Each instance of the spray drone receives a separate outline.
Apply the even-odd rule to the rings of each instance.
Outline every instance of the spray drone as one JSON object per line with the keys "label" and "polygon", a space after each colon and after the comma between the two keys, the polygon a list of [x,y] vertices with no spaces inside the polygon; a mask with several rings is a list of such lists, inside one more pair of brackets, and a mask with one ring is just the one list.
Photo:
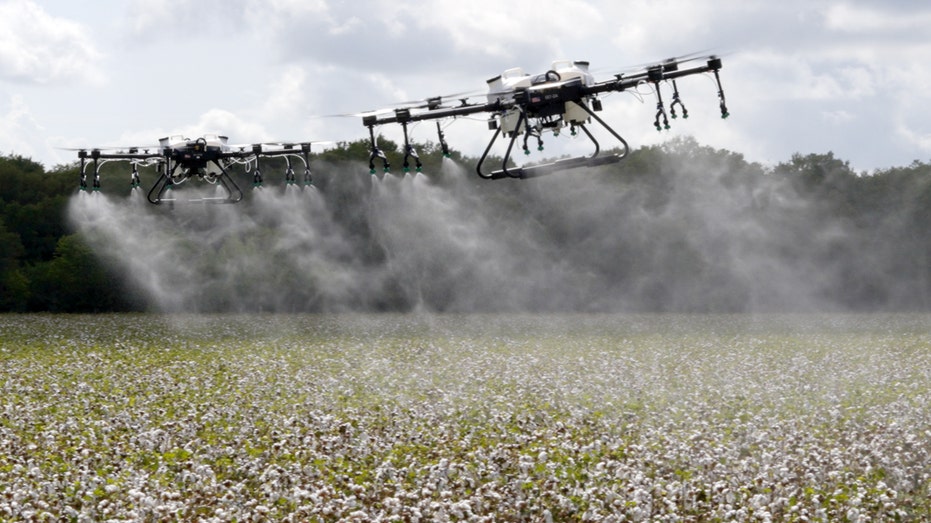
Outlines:
{"label": "spray drone", "polygon": [[[449,97],[435,97],[399,106],[391,115],[363,114],[363,125],[369,129],[371,151],[369,162],[370,171],[374,174],[376,160],[381,160],[384,171],[389,173],[390,163],[384,152],[379,148],[374,130],[377,125],[400,124],[404,135],[403,169],[409,171],[412,159],[418,172],[423,165],[409,138],[408,125],[415,122],[435,120],[439,144],[444,154],[448,156],[449,150],[440,120],[450,119],[489,112],[488,127],[494,132],[475,169],[482,179],[529,178],[569,169],[602,165],[621,161],[629,152],[628,142],[595,113],[603,110],[599,95],[650,85],[657,101],[654,125],[657,130],[670,129],[669,118],[677,118],[680,109],[684,118],[688,118],[688,112],[681,97],[676,80],[691,75],[712,72],[717,86],[722,119],[729,116],[719,74],[722,64],[721,58],[712,55],[703,57],[705,64],[680,69],[680,65],[697,58],[674,58],[644,67],[628,75],[617,74],[608,80],[596,82],[586,61],[558,61],[546,72],[535,76],[524,73],[520,68],[511,69],[487,81],[488,89],[483,101],[470,103],[469,98],[458,98],[458,105],[450,106],[443,105],[447,98],[456,99],[456,95]],[[512,153],[519,139],[525,155],[530,153],[529,141],[535,138],[538,150],[543,150],[543,133],[550,132],[557,137],[566,126],[573,137],[581,130],[594,145],[594,152],[588,156],[563,159],[551,163],[513,168]],[[600,156],[600,145],[586,125],[593,120],[608,131],[622,145],[618,153]],[[491,149],[500,137],[507,137],[507,148],[500,170],[485,171],[484,165]],[[667,110],[660,86],[665,83],[671,84],[672,98]]]}
{"label": "spray drone", "polygon": [[80,189],[88,190],[88,167],[93,172],[92,190],[100,190],[100,168],[109,161],[126,161],[132,165],[131,182],[133,189],[141,186],[139,167],[155,167],[160,175],[147,193],[147,200],[154,204],[175,201],[170,195],[172,189],[191,179],[197,179],[222,188],[226,196],[206,197],[191,201],[202,201],[212,203],[235,203],[242,200],[243,192],[230,175],[230,168],[236,165],[242,166],[246,172],[252,174],[254,187],[259,187],[264,183],[258,159],[265,157],[283,157],[286,162],[285,180],[287,184],[297,184],[297,179],[292,164],[294,158],[300,160],[304,166],[303,183],[306,187],[312,183],[309,160],[312,142],[288,143],[266,143],[243,145],[228,145],[228,137],[217,135],[207,135],[194,139],[178,136],[162,138],[158,145],[150,148],[134,147],[110,152],[99,148],[77,150],[80,161]]}
{"label": "spray drone", "polygon": [[[630,153],[627,141],[595,113],[602,111],[601,95],[649,86],[657,100],[654,124],[657,130],[669,129],[669,118],[689,117],[675,80],[691,75],[712,73],[717,86],[722,119],[729,116],[719,74],[723,62],[717,56],[675,58],[641,67],[626,74],[615,74],[611,79],[596,82],[587,61],[557,61],[544,74],[528,75],[519,68],[510,69],[487,81],[487,90],[480,102],[470,102],[470,97],[439,96],[400,105],[390,113],[363,113],[362,119],[369,132],[370,148],[369,167],[372,174],[376,173],[375,161],[381,161],[384,172],[390,172],[390,162],[377,143],[375,127],[387,124],[400,124],[404,137],[403,169],[409,171],[413,160],[415,170],[420,171],[423,165],[409,137],[408,124],[424,121],[435,121],[440,146],[444,155],[450,156],[441,121],[488,112],[488,128],[494,132],[476,167],[477,174],[483,179],[530,178],[569,169],[598,166],[618,162]],[[291,159],[299,159],[304,165],[303,185],[312,183],[309,161],[312,142],[229,145],[225,136],[208,135],[194,140],[178,136],[160,139],[158,146],[126,148],[122,150],[79,149],[81,190],[88,190],[88,167],[93,171],[92,190],[100,190],[100,167],[110,161],[127,161],[132,165],[131,178],[133,188],[141,186],[138,168],[155,167],[160,174],[148,192],[147,199],[154,204],[175,201],[169,194],[173,188],[192,178],[222,187],[225,196],[199,198],[195,201],[234,203],[242,201],[243,193],[230,175],[229,169],[237,164],[253,175],[253,186],[264,183],[258,161],[264,157],[283,157],[286,161],[285,181],[289,184],[297,183]],[[538,150],[543,150],[543,134],[548,132],[557,137],[566,127],[573,137],[580,131],[595,145],[591,155],[558,160],[551,163],[514,167],[512,154],[519,139],[525,155],[530,153],[530,139],[536,140]],[[602,155],[600,145],[586,125],[596,121],[620,143],[618,151]],[[487,171],[484,166],[492,147],[503,136],[508,142],[500,169]],[[667,109],[660,85],[671,85],[672,97]],[[695,60],[704,60],[704,64],[683,68],[679,66]],[[458,101],[456,105],[445,105],[450,98]]]}

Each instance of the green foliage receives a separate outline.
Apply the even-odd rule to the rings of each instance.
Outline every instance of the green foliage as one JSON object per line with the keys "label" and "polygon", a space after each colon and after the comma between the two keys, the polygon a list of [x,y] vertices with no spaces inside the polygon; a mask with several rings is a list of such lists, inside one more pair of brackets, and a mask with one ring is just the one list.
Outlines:
{"label": "green foliage", "polygon": [[18,234],[8,231],[4,222],[0,218],[0,273],[8,271],[17,267],[19,260],[25,252],[20,238]]}
{"label": "green foliage", "polygon": [[31,308],[56,312],[94,312],[119,309],[119,300],[114,290],[117,286],[112,284],[112,278],[102,266],[93,252],[78,235],[64,235],[58,242],[52,261],[37,264],[30,269],[32,286]]}
{"label": "green foliage", "polygon": [[[355,161],[367,163],[371,152],[371,147],[368,140],[363,139],[350,142],[341,142],[335,147],[317,154],[316,158],[322,161],[334,163],[338,162]],[[397,143],[379,136],[377,138],[379,148],[387,154],[393,155],[397,153],[399,149]]]}
{"label": "green foliage", "polygon": [[25,309],[28,296],[28,289],[29,283],[21,269],[20,261],[25,251],[18,234],[8,231],[0,216],[0,310],[21,311]]}
{"label": "green foliage", "polygon": [[68,197],[76,186],[77,175],[70,179],[71,183],[67,183],[61,171],[46,173],[42,165],[16,155],[7,157],[0,157],[0,219],[6,226],[7,230],[18,236],[24,250],[23,256],[24,260],[48,260],[52,257],[58,238],[65,234],[63,213]]}

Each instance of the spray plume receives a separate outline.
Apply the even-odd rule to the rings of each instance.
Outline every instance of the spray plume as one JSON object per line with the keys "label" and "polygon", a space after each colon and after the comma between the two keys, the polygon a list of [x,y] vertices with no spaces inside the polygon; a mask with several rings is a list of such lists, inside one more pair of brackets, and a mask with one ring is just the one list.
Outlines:
{"label": "spray plume", "polygon": [[[378,177],[367,175],[363,164],[318,165],[317,187],[258,188],[240,205],[176,205],[173,211],[145,204],[143,195],[134,192],[128,201],[86,192],[73,199],[69,211],[72,223],[101,255],[160,311],[411,311],[489,312],[504,311],[744,311],[838,309],[838,290],[851,293],[886,288],[888,302],[915,285],[905,281],[877,280],[878,257],[866,252],[838,260],[834,254],[851,250],[854,226],[833,218],[816,196],[801,192],[789,178],[774,175],[733,155],[721,154],[687,141],[668,148],[665,155],[635,155],[621,171],[606,168],[528,180],[482,181],[448,158],[437,173]],[[873,278],[878,283],[859,291],[846,280],[851,277]],[[850,294],[850,303],[858,303],[859,295]]]}

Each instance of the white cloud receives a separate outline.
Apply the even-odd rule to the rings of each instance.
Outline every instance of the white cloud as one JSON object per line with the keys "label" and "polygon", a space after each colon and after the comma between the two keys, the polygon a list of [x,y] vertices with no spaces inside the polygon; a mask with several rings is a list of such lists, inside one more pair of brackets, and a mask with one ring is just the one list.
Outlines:
{"label": "white cloud", "polygon": [[307,73],[301,66],[293,65],[285,68],[281,76],[272,80],[265,101],[261,107],[260,112],[264,117],[277,119],[282,118],[292,119],[297,114],[307,114],[306,99],[306,89]]}
{"label": "white cloud", "polygon": [[16,154],[35,159],[39,161],[49,157],[49,155],[54,153],[47,140],[48,130],[38,122],[22,96],[14,95],[9,98],[8,109],[0,115],[0,144],[3,144],[3,149],[0,154]]}
{"label": "white cloud", "polygon": [[216,132],[229,136],[233,142],[259,142],[273,139],[264,126],[251,119],[243,118],[229,111],[214,109],[201,115],[198,122],[183,129],[183,134],[190,136],[199,136],[207,133]]}
{"label": "white cloud", "polygon": [[248,143],[268,141],[272,139],[265,127],[252,119],[242,117],[230,111],[218,109],[210,109],[199,116],[196,121],[172,127],[162,127],[139,129],[123,133],[115,141],[102,145],[108,147],[116,147],[157,145],[159,139],[164,137],[181,135],[190,138],[195,138],[210,134],[217,134],[229,137],[231,143]]}
{"label": "white cloud", "polygon": [[849,33],[873,33],[878,32],[887,33],[917,31],[924,34],[931,25],[931,9],[917,12],[907,11],[899,12],[888,9],[881,9],[862,7],[845,2],[832,5],[825,13],[826,27],[832,30]]}
{"label": "white cloud", "polygon": [[[922,155],[931,155],[931,130],[921,130],[917,129],[903,121],[899,121],[896,125],[895,132],[895,136],[905,141],[907,144],[921,152]],[[919,159],[923,161],[931,161],[931,158],[926,157],[912,159]]]}
{"label": "white cloud", "polygon": [[329,24],[333,23],[329,12],[329,8],[326,1],[322,0],[245,0],[242,12],[246,23],[250,25],[253,31],[264,34],[269,37],[280,31],[294,20],[321,20]]}
{"label": "white cloud", "polygon": [[603,19],[600,12],[591,3],[577,0],[518,0],[507,2],[495,0],[474,0],[467,2],[444,0],[433,0],[425,2],[410,3],[399,8],[395,7],[394,17],[405,22],[412,37],[416,38],[419,30],[439,28],[443,33],[448,35],[457,50],[481,53],[490,56],[517,60],[514,51],[528,45],[535,45],[547,49],[557,49],[565,38],[584,38],[584,32],[598,32]]}
{"label": "white cloud", "polygon": [[133,0],[120,7],[125,7],[125,16],[123,23],[134,37],[158,40],[167,34],[191,37],[214,37],[219,34],[237,34],[243,27],[247,17],[247,4],[242,0],[201,0],[194,2],[187,0]]}
{"label": "white cloud", "polygon": [[875,95],[882,86],[877,84],[881,81],[882,70],[875,69],[875,64],[849,60],[844,62],[825,58],[816,53],[780,52],[773,49],[740,53],[725,62],[730,84],[739,85],[757,100],[861,100]]}
{"label": "white cloud", "polygon": [[672,56],[695,52],[700,49],[717,43],[716,38],[709,38],[710,34],[722,29],[719,24],[709,21],[725,17],[721,13],[728,13],[727,18],[736,18],[734,10],[741,8],[740,4],[732,5],[723,0],[714,3],[696,2],[685,0],[637,0],[628,2],[607,2],[599,6],[600,15],[610,22],[606,26],[606,33],[610,35],[610,42],[625,55],[625,63],[615,65],[633,65],[645,60],[665,58],[664,56],[651,56],[655,51]]}
{"label": "white cloud", "polygon": [[97,64],[101,55],[95,48],[85,27],[73,21],[49,15],[43,8],[29,0],[11,0],[0,4],[0,77],[18,82],[42,84],[76,81],[97,81],[102,78]]}
{"label": "white cloud", "polygon": [[831,124],[836,125],[842,125],[850,122],[855,119],[855,115],[846,110],[836,110],[834,111],[825,111],[823,114],[824,119]]}

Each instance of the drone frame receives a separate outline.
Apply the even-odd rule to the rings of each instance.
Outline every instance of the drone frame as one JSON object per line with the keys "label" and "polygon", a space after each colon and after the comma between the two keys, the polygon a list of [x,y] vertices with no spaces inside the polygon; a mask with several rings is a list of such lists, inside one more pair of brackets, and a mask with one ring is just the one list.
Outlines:
{"label": "drone frame", "polygon": [[[409,171],[409,159],[414,158],[418,172],[422,165],[409,139],[407,125],[413,122],[453,118],[481,113],[492,113],[488,127],[495,131],[476,167],[477,175],[484,179],[531,178],[579,167],[593,167],[618,162],[628,155],[630,148],[626,140],[595,113],[603,108],[597,95],[612,92],[621,92],[647,82],[652,84],[657,97],[657,109],[654,125],[658,130],[669,129],[668,117],[660,88],[660,82],[671,81],[673,88],[673,99],[669,107],[672,118],[677,118],[676,106],[682,110],[683,118],[688,118],[688,112],[681,99],[676,79],[690,75],[712,72],[717,83],[720,108],[722,119],[729,116],[719,72],[722,67],[721,58],[711,55],[704,65],[679,70],[679,61],[673,59],[658,63],[630,76],[615,75],[613,79],[585,85],[580,77],[565,81],[545,82],[500,93],[512,96],[499,96],[489,102],[470,104],[465,97],[457,107],[443,107],[441,97],[429,98],[423,106],[396,109],[393,115],[381,117],[375,114],[363,115],[363,125],[369,128],[371,151],[369,162],[370,172],[375,174],[375,159],[381,159],[385,173],[390,171],[389,159],[378,146],[374,130],[375,126],[397,123],[402,126],[404,138],[404,171]],[[579,128],[595,146],[592,155],[562,159],[549,163],[518,167],[509,167],[513,150],[519,136],[524,135],[522,147],[525,154],[529,154],[528,140],[534,136],[538,141],[538,150],[542,150],[541,128],[553,128],[555,134],[562,125],[568,125],[573,136]],[[620,152],[601,156],[601,147],[583,121],[562,122],[568,104],[575,104],[587,113],[589,121],[597,122],[622,144]],[[512,131],[503,131],[509,138],[501,169],[485,172],[483,166],[493,146],[502,135],[503,130],[497,119],[515,111],[518,119]],[[444,155],[448,155],[448,145],[439,122],[437,122],[438,139]],[[412,112],[417,108],[426,110],[419,112]],[[546,73],[547,80],[554,71]]]}
{"label": "drone frame", "polygon": [[[309,164],[311,142],[264,144],[256,144],[234,148],[224,145],[209,144],[205,137],[194,140],[188,140],[180,147],[161,145],[156,153],[134,147],[124,152],[107,153],[99,149],[79,150],[80,168],[80,190],[88,190],[87,171],[88,164],[93,168],[93,190],[100,190],[100,167],[110,161],[128,161],[132,164],[131,183],[133,189],[142,186],[137,166],[157,165],[160,175],[147,194],[147,201],[156,205],[177,200],[165,197],[175,186],[194,176],[201,178],[210,183],[217,184],[227,193],[225,197],[190,200],[208,203],[237,203],[243,199],[243,192],[233,179],[228,169],[231,162],[248,163],[255,162],[255,167],[252,171],[254,188],[262,186],[263,178],[259,164],[259,157],[283,157],[286,162],[285,180],[287,184],[296,184],[296,178],[290,157],[299,157],[305,165],[304,186],[313,184]],[[265,149],[266,145],[275,145],[281,149]],[[208,171],[209,166],[215,167],[219,171]]]}

